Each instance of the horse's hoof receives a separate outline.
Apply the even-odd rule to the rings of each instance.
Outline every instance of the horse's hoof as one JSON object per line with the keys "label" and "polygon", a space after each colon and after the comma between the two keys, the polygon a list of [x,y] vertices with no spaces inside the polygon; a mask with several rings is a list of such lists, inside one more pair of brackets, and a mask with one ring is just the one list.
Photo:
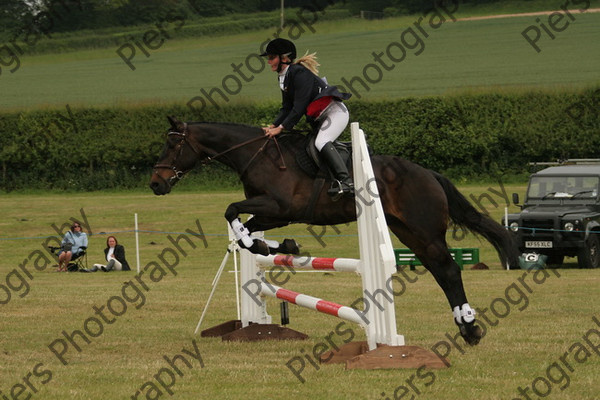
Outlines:
{"label": "horse's hoof", "polygon": [[467,344],[474,346],[478,344],[483,335],[481,328],[477,325],[475,325],[475,322],[468,323],[459,325],[461,335]]}
{"label": "horse's hoof", "polygon": [[280,244],[279,249],[280,253],[297,255],[301,252],[299,252],[299,247],[297,243],[294,239],[284,239],[284,241]]}
{"label": "horse's hoof", "polygon": [[254,239],[253,242],[252,246],[251,246],[247,249],[252,253],[261,255],[266,256],[270,254],[269,248],[267,244],[263,241],[262,240]]}

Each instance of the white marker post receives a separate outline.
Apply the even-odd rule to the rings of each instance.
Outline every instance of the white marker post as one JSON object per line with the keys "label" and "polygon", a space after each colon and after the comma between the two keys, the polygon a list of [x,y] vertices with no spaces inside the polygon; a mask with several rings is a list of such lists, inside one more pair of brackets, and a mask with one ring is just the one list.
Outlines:
{"label": "white marker post", "polygon": [[139,237],[138,220],[138,216],[136,212],[134,215],[135,234],[136,248],[137,273],[139,274],[140,272],[140,260],[139,241]]}

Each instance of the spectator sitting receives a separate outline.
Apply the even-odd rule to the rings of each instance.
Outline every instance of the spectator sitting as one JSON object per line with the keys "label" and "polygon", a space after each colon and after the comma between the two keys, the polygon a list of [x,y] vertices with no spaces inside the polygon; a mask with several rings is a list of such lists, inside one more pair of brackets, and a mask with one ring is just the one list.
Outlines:
{"label": "spectator sitting", "polygon": [[71,227],[70,231],[67,232],[63,238],[61,244],[61,248],[58,254],[59,265],[58,268],[58,272],[62,272],[66,271],[70,262],[82,256],[88,245],[87,233],[83,232],[79,223],[75,222]]}
{"label": "spectator sitting", "polygon": [[105,272],[108,272],[112,270],[119,271],[129,271],[130,267],[125,257],[125,251],[124,246],[118,244],[116,237],[110,235],[107,239],[107,246],[104,250],[104,252],[107,263],[106,265],[100,264],[94,264],[94,265],[90,272],[94,272],[100,269]]}

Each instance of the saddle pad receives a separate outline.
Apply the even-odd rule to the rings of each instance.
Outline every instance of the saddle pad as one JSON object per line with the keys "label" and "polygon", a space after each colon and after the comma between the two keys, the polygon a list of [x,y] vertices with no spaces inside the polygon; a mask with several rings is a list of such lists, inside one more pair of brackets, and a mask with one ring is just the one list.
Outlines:
{"label": "saddle pad", "polygon": [[[300,168],[308,175],[314,178],[322,172],[321,176],[330,176],[330,172],[325,163],[321,161],[319,153],[316,149],[314,144],[315,138],[308,136],[304,145],[296,153],[296,161]],[[333,143],[348,168],[348,170],[352,176],[352,160],[351,156],[352,152],[351,142],[342,142],[334,141]]]}
{"label": "saddle pad", "polygon": [[296,161],[299,167],[308,175],[314,179],[320,171],[320,169],[315,162],[311,156],[308,153],[305,148],[297,150],[296,157]]}

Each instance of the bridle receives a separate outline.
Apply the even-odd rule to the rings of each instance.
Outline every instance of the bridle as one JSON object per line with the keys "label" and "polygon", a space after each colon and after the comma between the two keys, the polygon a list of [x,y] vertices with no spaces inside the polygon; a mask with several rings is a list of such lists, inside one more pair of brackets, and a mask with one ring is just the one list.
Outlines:
{"label": "bridle", "polygon": [[[176,182],[192,169],[184,170],[179,170],[175,165],[178,158],[182,155],[185,143],[189,146],[196,155],[200,155],[201,151],[189,135],[187,122],[184,126],[183,132],[173,131],[168,131],[167,136],[177,136],[181,138],[175,146],[176,155],[172,159],[170,164],[162,163],[158,163],[154,165],[153,169],[167,169],[172,170],[174,174],[168,179],[168,184],[172,186]],[[275,143],[282,163],[279,167],[280,170],[285,170],[286,168],[280,147],[275,137],[258,136],[258,137],[251,139],[233,146],[222,152],[207,157],[202,163],[207,164],[213,160],[241,147],[260,140],[266,139],[264,143],[247,163],[240,173],[240,176],[242,176],[259,153],[262,152],[272,138]]]}
{"label": "bridle", "polygon": [[187,123],[184,123],[184,127],[183,132],[173,131],[168,131],[167,136],[177,136],[181,138],[175,146],[176,155],[171,159],[171,164],[161,163],[156,163],[153,168],[154,170],[161,169],[167,169],[172,170],[174,174],[168,180],[168,184],[172,186],[176,182],[180,180],[190,169],[184,171],[178,169],[175,165],[175,163],[182,154],[184,149],[184,144],[189,145],[196,155],[200,155],[201,151],[197,147],[195,143],[191,140],[187,129],[188,127]]}

